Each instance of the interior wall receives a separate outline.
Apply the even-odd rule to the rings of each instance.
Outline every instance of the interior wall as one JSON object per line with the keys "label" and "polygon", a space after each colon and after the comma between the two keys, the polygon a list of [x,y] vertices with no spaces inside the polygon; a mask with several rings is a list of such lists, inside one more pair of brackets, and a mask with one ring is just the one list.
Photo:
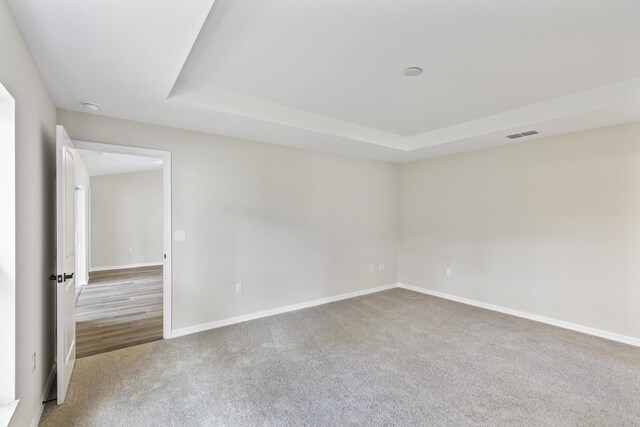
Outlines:
{"label": "interior wall", "polygon": [[162,170],[153,171],[97,176],[91,177],[92,196],[91,200],[92,226],[91,255],[91,269],[120,268],[137,266],[141,264],[163,263],[163,179]]}
{"label": "interior wall", "polygon": [[[110,118],[89,114],[58,110],[59,121],[74,139],[172,151],[172,209],[173,231],[187,231],[187,241],[173,241],[173,330],[283,306],[394,283],[397,278],[396,165],[373,161],[350,158]],[[235,283],[242,283],[242,293],[235,293]],[[385,266],[381,272],[378,267],[382,262]]]}
{"label": "interior wall", "polygon": [[[12,422],[13,426],[28,426],[41,404],[41,396],[54,360],[53,286],[48,280],[48,276],[54,272],[54,207],[56,109],[23,38],[6,3],[2,0],[0,6],[0,81],[15,99],[16,214],[16,338],[16,397],[21,400]],[[35,371],[32,365],[34,352],[36,356]]]}
{"label": "interior wall", "polygon": [[[399,173],[400,211],[399,282],[632,337],[640,337],[640,123],[631,123],[415,162],[401,165]],[[447,267],[453,271],[449,278],[446,273]]]}

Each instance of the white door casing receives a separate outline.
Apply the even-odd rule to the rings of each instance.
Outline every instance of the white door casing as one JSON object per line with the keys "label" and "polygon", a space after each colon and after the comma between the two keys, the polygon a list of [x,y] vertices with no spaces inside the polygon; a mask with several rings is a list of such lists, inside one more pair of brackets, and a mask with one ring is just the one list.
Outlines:
{"label": "white door casing", "polygon": [[74,279],[76,286],[76,295],[78,295],[82,287],[87,284],[88,280],[87,263],[87,214],[87,193],[85,188],[76,182],[75,189],[76,202],[75,219],[75,229],[76,233],[75,237],[76,257],[76,273]]}
{"label": "white door casing", "polygon": [[75,322],[75,279],[74,274],[76,265],[75,254],[75,187],[74,164],[74,145],[63,127],[58,125],[56,131],[56,248],[56,315],[57,319],[56,328],[57,332],[56,347],[57,393],[57,401],[59,405],[64,402],[76,357]]}
{"label": "white door casing", "polygon": [[[164,222],[163,229],[164,250],[163,271],[163,338],[167,339],[171,338],[173,333],[172,324],[172,251],[172,177],[171,166],[172,168],[172,159],[171,152],[167,151],[114,144],[98,143],[89,141],[75,140],[73,142],[75,149],[100,152],[142,156],[162,159],[163,163]],[[91,218],[89,214],[88,218],[89,222]]]}

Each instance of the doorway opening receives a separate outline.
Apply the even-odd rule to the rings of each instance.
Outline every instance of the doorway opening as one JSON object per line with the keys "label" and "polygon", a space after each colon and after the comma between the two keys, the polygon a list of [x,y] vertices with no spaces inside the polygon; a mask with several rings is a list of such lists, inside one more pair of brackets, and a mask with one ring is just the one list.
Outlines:
{"label": "doorway opening", "polygon": [[76,272],[76,353],[79,358],[146,343],[168,337],[170,313],[170,297],[171,275],[168,255],[170,251],[170,154],[160,151],[79,141],[75,141],[75,232]]}

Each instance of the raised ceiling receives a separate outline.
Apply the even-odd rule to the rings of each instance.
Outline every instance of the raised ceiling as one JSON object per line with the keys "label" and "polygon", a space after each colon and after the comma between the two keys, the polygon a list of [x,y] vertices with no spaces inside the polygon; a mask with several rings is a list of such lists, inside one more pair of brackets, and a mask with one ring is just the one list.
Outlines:
{"label": "raised ceiling", "polygon": [[[98,114],[311,149],[391,161],[404,161],[513,142],[504,136],[531,129],[541,132],[535,138],[640,119],[640,3],[636,0],[535,0],[479,2],[475,0],[398,1],[394,0],[341,1],[215,0],[113,0],[105,3],[76,0],[9,0],[58,107],[82,112],[82,100],[102,104]],[[423,68],[422,75],[407,78],[402,71],[411,65]]]}

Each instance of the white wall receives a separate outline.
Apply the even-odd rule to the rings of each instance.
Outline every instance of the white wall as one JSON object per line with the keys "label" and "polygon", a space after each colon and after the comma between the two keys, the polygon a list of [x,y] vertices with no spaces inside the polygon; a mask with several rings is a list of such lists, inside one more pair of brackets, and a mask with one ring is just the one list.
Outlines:
{"label": "white wall", "polygon": [[[54,286],[46,279],[54,270],[54,217],[53,213],[55,173],[55,136],[56,110],[23,38],[6,3],[2,0],[0,6],[0,81],[16,100],[16,148],[16,315],[16,394],[20,401],[17,412],[12,423],[13,427],[29,425],[35,412],[40,408],[42,393],[53,362],[53,294]],[[32,373],[32,354],[36,352],[36,370]]]}
{"label": "white wall", "polygon": [[91,177],[92,196],[91,201],[92,224],[91,257],[91,269],[110,267],[125,267],[139,264],[162,263],[163,259],[163,183],[162,170],[155,171],[95,176]]}
{"label": "white wall", "polygon": [[[59,121],[75,139],[172,151],[172,210],[174,230],[187,230],[187,242],[173,242],[173,328],[177,329],[344,293],[393,283],[397,280],[396,165],[331,155],[85,114],[59,110]],[[385,262],[385,270],[370,272],[369,266]],[[236,294],[234,285],[243,282],[243,293]]]}
{"label": "white wall", "polygon": [[[640,123],[632,123],[405,164],[400,167],[400,219],[399,282],[633,337],[640,338]],[[445,270],[452,267],[453,275],[446,278]]]}
{"label": "white wall", "polygon": [[[172,151],[174,162],[174,230],[188,230],[188,242],[174,242],[174,328],[181,328],[299,302],[390,283],[396,281],[632,337],[640,337],[640,286],[640,179],[640,123],[622,125],[398,165],[346,158],[59,110],[59,117],[73,138]],[[369,273],[369,264],[386,263],[386,271]],[[243,282],[245,293],[234,294],[233,283]],[[454,271],[450,279],[444,274],[448,267]],[[398,229],[401,247],[395,252]]]}

